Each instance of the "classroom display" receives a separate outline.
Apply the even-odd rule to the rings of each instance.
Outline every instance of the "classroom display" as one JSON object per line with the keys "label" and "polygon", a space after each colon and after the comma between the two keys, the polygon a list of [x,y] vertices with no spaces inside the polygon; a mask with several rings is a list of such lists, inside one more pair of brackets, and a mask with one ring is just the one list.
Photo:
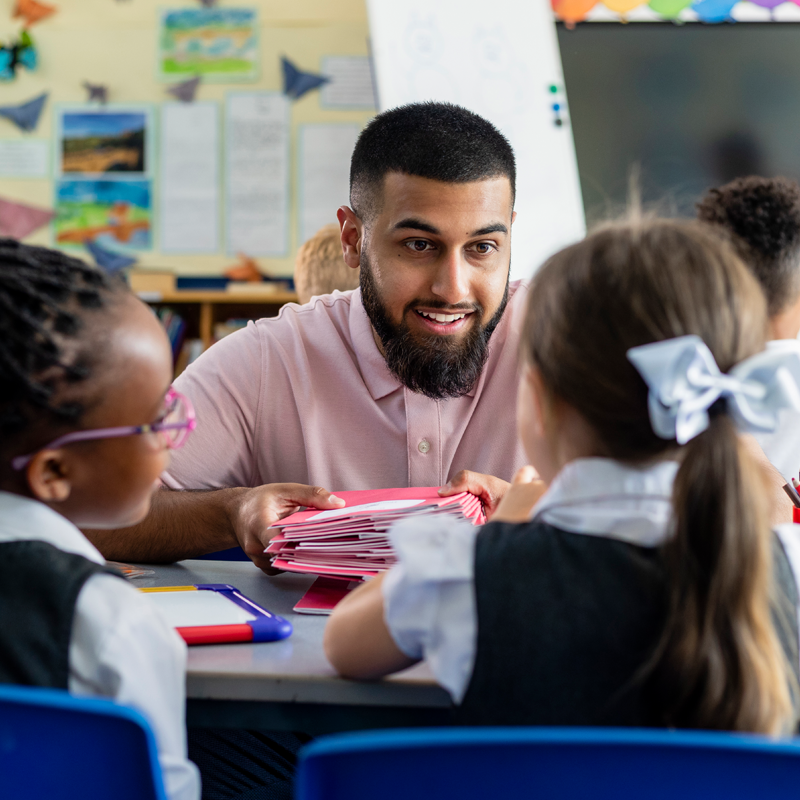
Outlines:
{"label": "classroom display", "polygon": [[[117,257],[135,261],[138,270],[168,271],[180,276],[221,276],[239,253],[253,261],[262,277],[291,277],[295,253],[314,224],[335,222],[336,207],[348,202],[347,170],[354,137],[376,110],[368,56],[368,30],[363,5],[345,2],[333,23],[325,4],[310,0],[287,9],[246,1],[222,5],[187,0],[123,2],[96,0],[50,5],[26,0],[0,11],[0,77],[4,91],[0,114],[0,200],[3,204],[2,230],[24,235],[29,243],[59,247],[105,266]],[[315,174],[312,192],[298,190],[322,159],[332,168]],[[323,125],[331,140],[307,132]],[[113,54],[96,44],[113,40]]]}
{"label": "classroom display", "polygon": [[669,20],[681,23],[692,22],[717,23],[741,21],[756,22],[800,22],[800,7],[792,0],[648,0],[576,0],[551,0],[556,18],[572,26],[579,22],[590,21],[594,22],[619,21],[653,22]]}

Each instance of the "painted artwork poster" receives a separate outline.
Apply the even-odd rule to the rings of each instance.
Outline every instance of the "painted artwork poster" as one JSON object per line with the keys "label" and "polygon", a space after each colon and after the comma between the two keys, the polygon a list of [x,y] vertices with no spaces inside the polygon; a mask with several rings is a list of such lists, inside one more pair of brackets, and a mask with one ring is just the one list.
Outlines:
{"label": "painted artwork poster", "polygon": [[61,135],[59,144],[61,172],[89,174],[107,173],[144,174],[150,167],[147,163],[148,127],[149,114],[143,111],[63,110],[60,122]]}
{"label": "painted artwork poster", "polygon": [[258,55],[257,16],[255,9],[207,7],[164,11],[161,18],[159,65],[161,78],[165,80],[183,79],[199,75],[208,80],[220,80],[231,82],[252,80],[257,77]]}
{"label": "painted artwork poster", "polygon": [[152,247],[152,189],[150,180],[96,180],[60,179],[56,185],[54,230],[57,245],[82,245],[89,239],[111,250],[148,249]]}

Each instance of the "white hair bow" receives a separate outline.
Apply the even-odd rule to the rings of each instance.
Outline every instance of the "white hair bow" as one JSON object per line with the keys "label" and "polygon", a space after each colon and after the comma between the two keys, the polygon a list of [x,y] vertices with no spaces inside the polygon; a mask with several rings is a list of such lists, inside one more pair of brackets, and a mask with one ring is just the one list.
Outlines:
{"label": "white hair bow", "polygon": [[644,379],[649,389],[648,404],[651,423],[656,435],[664,439],[676,439],[681,446],[708,428],[709,422],[708,409],[720,398],[726,398],[728,411],[742,431],[774,431],[778,423],[778,411],[788,408],[800,412],[800,342],[783,340],[769,344],[766,350],[742,361],[727,374],[721,372],[711,352],[699,336],[689,335],[632,348],[627,353],[627,357]]}

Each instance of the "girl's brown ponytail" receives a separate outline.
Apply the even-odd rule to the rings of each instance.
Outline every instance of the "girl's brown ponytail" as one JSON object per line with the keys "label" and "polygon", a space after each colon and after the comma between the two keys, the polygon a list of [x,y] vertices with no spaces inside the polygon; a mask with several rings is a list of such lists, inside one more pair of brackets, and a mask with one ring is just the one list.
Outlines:
{"label": "girl's brown ponytail", "polygon": [[772,547],[765,488],[761,471],[743,447],[731,418],[720,410],[712,414],[710,426],[683,448],[683,459],[674,484],[675,531],[664,550],[670,593],[669,617],[666,630],[655,658],[649,690],[668,726],[754,731],[772,734],[785,733],[793,715],[789,668],[771,619]]}

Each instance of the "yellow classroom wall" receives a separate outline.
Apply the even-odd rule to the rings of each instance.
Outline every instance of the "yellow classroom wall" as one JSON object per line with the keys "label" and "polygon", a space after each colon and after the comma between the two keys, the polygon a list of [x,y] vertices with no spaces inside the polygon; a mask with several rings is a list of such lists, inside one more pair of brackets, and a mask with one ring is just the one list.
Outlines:
{"label": "yellow classroom wall", "polygon": [[[13,81],[0,83],[0,105],[20,104],[47,90],[51,94],[35,132],[23,133],[5,119],[0,119],[0,139],[30,138],[54,140],[53,103],[86,101],[87,94],[81,83],[86,80],[109,87],[109,103],[155,103],[174,101],[156,74],[159,12],[165,9],[199,8],[197,0],[59,0],[57,13],[30,28],[39,54],[39,67],[33,73],[21,68]],[[254,81],[231,83],[201,83],[196,99],[218,101],[222,120],[226,91],[282,90],[280,59],[284,54],[304,70],[318,73],[324,56],[340,55],[367,56],[368,27],[364,0],[262,0],[237,2],[220,0],[219,7],[255,7],[259,11],[260,76]],[[375,111],[322,109],[319,91],[313,91],[291,104],[291,116],[289,254],[286,258],[258,258],[259,265],[274,275],[291,275],[298,246],[297,127],[305,123],[347,123],[364,125]],[[191,255],[162,254],[157,250],[136,252],[140,268],[166,268],[180,274],[219,274],[236,259],[224,253],[223,235],[217,254]],[[53,179],[0,179],[0,197],[50,208],[54,198]],[[16,35],[22,25],[11,17],[15,0],[0,0],[0,40],[7,41]],[[53,245],[52,232],[48,226],[24,239],[29,243]],[[158,226],[158,174],[154,182],[154,223]],[[220,185],[220,207],[224,214],[224,194]],[[335,221],[335,209],[331,209],[331,222]]]}

